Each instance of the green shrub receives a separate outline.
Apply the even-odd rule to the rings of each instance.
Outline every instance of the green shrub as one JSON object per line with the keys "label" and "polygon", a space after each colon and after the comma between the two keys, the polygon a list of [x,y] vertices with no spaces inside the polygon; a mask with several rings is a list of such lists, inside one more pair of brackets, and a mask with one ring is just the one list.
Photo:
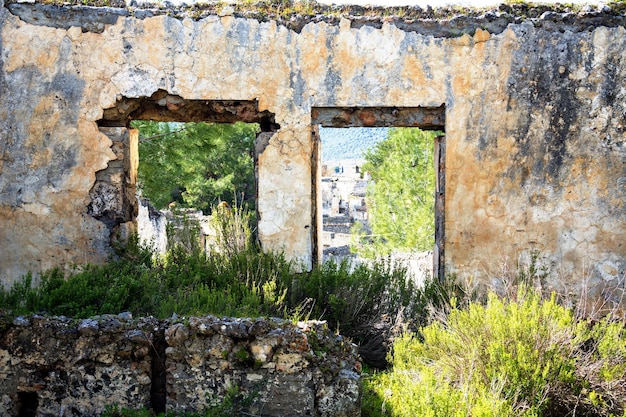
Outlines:
{"label": "green shrub", "polygon": [[[37,312],[39,304],[38,291],[32,287],[32,274],[29,273],[18,281],[14,283],[9,292],[5,290],[0,285],[0,312],[4,309],[11,309],[13,314],[17,315]],[[57,269],[53,269],[47,273],[52,275],[59,274],[63,274]]]}
{"label": "green shrub", "polygon": [[214,226],[217,232],[217,245],[207,254],[202,249],[193,222],[183,215],[169,229],[170,244],[166,256],[156,257],[133,237],[124,248],[118,248],[117,256],[105,265],[85,267],[66,276],[59,268],[43,273],[39,287],[31,287],[32,277],[27,276],[8,291],[0,290],[0,305],[14,314],[41,312],[53,315],[65,315],[77,318],[128,311],[138,316],[149,315],[162,317],[212,314],[239,317],[271,316],[327,320],[330,327],[335,328],[361,345],[361,352],[365,361],[380,368],[384,368],[390,339],[402,328],[415,329],[426,323],[431,305],[440,306],[448,303],[448,289],[431,281],[423,288],[415,288],[402,268],[393,267],[389,259],[353,267],[346,262],[338,264],[331,262],[317,266],[307,273],[295,273],[302,267],[285,259],[282,254],[263,252],[253,243],[248,216],[242,208],[214,210]]}
{"label": "green shrub", "polygon": [[320,317],[338,325],[342,329],[351,328],[368,323],[374,318],[389,313],[397,313],[401,306],[408,306],[414,292],[414,288],[412,282],[406,279],[406,270],[392,267],[390,262],[386,261],[375,262],[369,265],[361,264],[353,267],[346,261],[339,263],[329,261],[320,266],[313,269],[310,273],[302,275],[290,288],[289,296],[293,300],[313,299],[316,303],[313,310],[313,317]]}
{"label": "green shrub", "polygon": [[608,318],[593,325],[575,320],[572,311],[557,304],[554,297],[544,300],[537,293],[521,289],[515,300],[503,300],[491,293],[485,305],[473,301],[463,308],[453,307],[448,314],[422,329],[419,335],[407,334],[394,343],[392,372],[379,374],[365,380],[366,403],[373,405],[373,412],[365,412],[366,416],[386,415],[393,416],[423,415],[434,416],[571,416],[622,416],[626,405],[624,389],[626,362],[624,324]]}
{"label": "green shrub", "polygon": [[626,322],[615,319],[612,315],[608,315],[601,320],[596,322],[588,320],[580,322],[577,329],[579,342],[577,356],[577,374],[583,382],[580,395],[587,406],[602,412],[597,415],[619,416],[626,415]]}
{"label": "green shrub", "polygon": [[[400,364],[394,361],[394,368],[392,372],[379,373],[369,378],[364,378],[364,396],[362,414],[365,417],[396,416],[460,417],[471,416],[486,416],[500,417],[515,416],[510,405],[500,397],[499,386],[492,386],[489,390],[471,391],[469,387],[463,387],[457,386],[445,378],[440,377],[433,368],[425,367],[421,364],[407,362]],[[403,352],[406,348],[410,353],[413,344],[419,343],[410,337],[405,337],[395,341],[394,352]],[[418,360],[413,355],[407,355],[415,360]]]}
{"label": "green shrub", "polygon": [[[415,355],[431,362],[429,366],[456,386],[470,387],[470,392],[486,393],[494,386],[501,387],[501,396],[514,407],[517,412],[538,413],[545,409],[550,399],[550,390],[573,381],[574,363],[570,361],[573,317],[569,311],[557,305],[554,300],[542,302],[537,294],[530,293],[526,294],[522,291],[517,302],[506,302],[491,294],[485,307],[472,302],[467,310],[452,310],[444,323],[437,321],[423,330],[424,343],[415,344]],[[398,361],[402,363],[405,359],[401,354]]]}
{"label": "green shrub", "polygon": [[213,207],[210,223],[211,228],[215,231],[214,251],[228,256],[233,256],[239,253],[250,251],[253,247],[253,230],[251,225],[254,217],[250,211],[246,209],[235,200],[232,208],[225,202],[220,203],[217,207]]}
{"label": "green shrub", "polygon": [[395,313],[403,306],[410,306],[414,291],[401,272],[381,264],[370,267],[360,266],[352,271],[347,265],[325,264],[305,273],[296,273],[297,266],[280,254],[260,251],[255,245],[248,244],[234,252],[213,252],[208,255],[197,249],[194,245],[178,244],[172,246],[164,258],[155,257],[132,239],[124,250],[120,251],[117,258],[104,265],[88,266],[66,275],[59,268],[43,273],[37,287],[31,286],[32,278],[29,274],[8,290],[0,289],[0,306],[14,314],[42,313],[71,316],[77,318],[124,311],[129,311],[138,316],[151,315],[162,318],[176,314],[180,316],[210,314],[243,317],[271,316],[288,317],[308,304],[311,308],[304,314],[311,319],[326,319],[331,326],[349,329],[366,325],[380,315]]}
{"label": "green shrub", "polygon": [[597,343],[596,357],[602,362],[599,375],[605,381],[613,381],[619,378],[626,383],[626,328],[625,323],[615,320],[611,316],[607,316],[599,323],[592,327],[591,336]]}

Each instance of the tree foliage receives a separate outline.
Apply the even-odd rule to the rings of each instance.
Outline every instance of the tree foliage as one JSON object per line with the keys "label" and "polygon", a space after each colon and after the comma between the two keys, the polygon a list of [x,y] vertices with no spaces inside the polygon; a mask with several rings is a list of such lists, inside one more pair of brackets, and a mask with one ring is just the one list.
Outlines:
{"label": "tree foliage", "polygon": [[355,232],[361,234],[360,251],[363,255],[372,254],[380,255],[395,251],[408,252],[418,250],[430,250],[434,245],[434,189],[435,185],[434,158],[434,148],[433,141],[438,132],[429,132],[414,128],[399,128],[391,130],[387,139],[379,143],[365,154],[366,162],[363,166],[363,170],[371,175],[371,182],[366,194],[372,236],[366,237],[357,225]]}
{"label": "tree foliage", "polygon": [[148,198],[156,208],[163,208],[175,201],[179,206],[200,209],[207,213],[222,200],[231,204],[244,202],[249,206],[253,206],[255,194],[254,177],[254,143],[258,129],[258,125],[241,123],[232,124],[190,123],[171,123],[147,121],[133,121],[132,126],[140,130],[138,181],[143,196]]}

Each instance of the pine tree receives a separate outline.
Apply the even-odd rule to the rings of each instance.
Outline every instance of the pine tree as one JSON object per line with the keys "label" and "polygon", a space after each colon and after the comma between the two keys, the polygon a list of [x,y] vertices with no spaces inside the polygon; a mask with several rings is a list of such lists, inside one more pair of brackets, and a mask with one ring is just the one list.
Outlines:
{"label": "pine tree", "polygon": [[132,126],[140,130],[138,181],[143,196],[148,198],[156,208],[165,208],[170,202],[175,202],[181,207],[191,207],[208,212],[222,200],[231,204],[244,202],[250,208],[254,208],[255,195],[254,174],[254,143],[258,129],[258,125],[241,123],[232,124],[188,123],[170,123],[146,121],[133,121]]}

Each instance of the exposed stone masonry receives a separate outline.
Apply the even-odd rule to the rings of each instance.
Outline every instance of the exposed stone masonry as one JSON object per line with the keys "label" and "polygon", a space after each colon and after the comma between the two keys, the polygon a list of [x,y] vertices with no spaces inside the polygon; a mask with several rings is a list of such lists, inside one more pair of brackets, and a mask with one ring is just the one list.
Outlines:
{"label": "exposed stone masonry", "polygon": [[173,121],[182,122],[234,123],[239,121],[249,123],[258,123],[262,131],[272,131],[280,128],[274,121],[274,116],[267,111],[259,112],[257,101],[228,100],[186,100],[181,97],[169,94],[161,89],[148,98],[131,98],[119,97],[116,101],[115,106],[104,110],[102,119],[98,122],[100,126],[117,126],[126,127],[133,120],[149,120],[167,122]]}
{"label": "exposed stone masonry", "polygon": [[104,223],[110,231],[112,238],[123,238],[136,229],[133,222],[137,217],[138,209],[136,196],[138,153],[138,136],[124,127],[100,127],[100,131],[112,140],[111,148],[117,158],[110,161],[106,168],[96,173],[96,181],[90,192],[91,201],[88,206],[88,214]]}
{"label": "exposed stone masonry", "polygon": [[108,404],[126,408],[148,408],[158,412],[171,411],[201,411],[221,404],[226,396],[237,393],[233,400],[242,412],[261,416],[360,416],[360,368],[355,347],[348,341],[330,332],[322,322],[304,322],[297,324],[276,319],[220,319],[212,316],[175,320],[157,320],[151,317],[134,319],[127,313],[73,321],[68,318],[18,317],[11,324],[0,326],[0,415],[7,417],[25,415],[64,417],[75,416],[99,416]]}
{"label": "exposed stone masonry", "polygon": [[[554,4],[538,5],[522,3],[518,4],[500,4],[497,9],[476,9],[456,6],[437,8],[414,6],[389,8],[374,6],[327,5],[308,2],[308,8],[298,7],[286,12],[284,7],[273,5],[271,1],[259,1],[251,5],[241,2],[231,5],[219,2],[192,2],[175,6],[171,4],[165,7],[159,2],[148,1],[132,2],[130,8],[127,1],[119,0],[106,1],[98,0],[63,2],[55,4],[15,0],[5,2],[10,11],[31,24],[64,28],[79,27],[86,32],[102,33],[107,24],[115,24],[119,18],[130,17],[145,19],[165,15],[180,19],[188,18],[198,20],[216,15],[258,20],[263,22],[274,21],[299,34],[308,23],[338,25],[343,18],[350,19],[352,28],[371,27],[380,30],[385,23],[390,23],[404,31],[440,38],[458,37],[467,34],[473,35],[479,29],[495,34],[501,33],[511,24],[530,22],[538,27],[559,32],[569,31],[574,32],[586,31],[599,26],[612,27],[625,25],[624,7],[616,3],[612,4],[616,9],[605,5],[585,7],[576,11],[568,4]],[[70,4],[74,4],[69,10],[65,8],[63,18],[58,17],[59,10]]]}

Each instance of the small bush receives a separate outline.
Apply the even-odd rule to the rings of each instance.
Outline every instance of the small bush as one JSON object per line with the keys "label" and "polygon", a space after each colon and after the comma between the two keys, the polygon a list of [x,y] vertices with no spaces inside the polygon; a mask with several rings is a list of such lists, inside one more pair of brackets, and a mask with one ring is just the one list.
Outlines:
{"label": "small bush", "polygon": [[[378,373],[372,377],[364,379],[364,405],[362,411],[364,417],[398,416],[459,417],[471,416],[498,417],[516,416],[511,409],[510,404],[500,398],[499,386],[495,386],[479,392],[471,392],[467,389],[455,385],[446,379],[439,376],[433,368],[420,366],[414,369],[410,363],[404,363],[397,369],[395,361],[393,372]],[[394,345],[394,351],[401,352],[405,349],[411,350],[411,345],[417,342],[409,338],[400,338]]]}
{"label": "small bush", "polygon": [[381,369],[388,366],[386,358],[390,341],[404,329],[416,329],[428,321],[429,311],[433,304],[439,306],[445,303],[444,299],[449,292],[432,280],[423,287],[416,287],[412,281],[408,279],[404,268],[393,265],[390,259],[382,259],[375,262],[353,266],[347,261],[337,263],[330,261],[297,278],[289,287],[287,297],[300,312],[300,300],[306,300],[307,314],[311,317],[327,320],[330,325],[359,344],[359,352],[366,363]]}
{"label": "small bush", "polygon": [[624,324],[610,319],[591,325],[587,322],[576,322],[572,311],[557,304],[555,297],[545,300],[535,293],[521,289],[515,300],[503,300],[491,293],[485,306],[472,301],[466,308],[452,308],[448,314],[422,329],[420,335],[406,334],[395,342],[392,359],[393,371],[366,379],[366,401],[374,406],[374,411],[365,415],[407,416],[411,415],[446,416],[622,416],[626,405],[624,390],[626,358]]}
{"label": "small bush", "polygon": [[406,279],[405,270],[392,268],[389,262],[377,262],[370,265],[361,264],[353,268],[345,261],[338,264],[330,260],[302,277],[291,288],[289,296],[294,299],[314,299],[316,303],[314,311],[319,316],[343,328],[354,328],[359,326],[371,324],[372,320],[389,313],[396,314],[401,307],[409,305],[414,291],[412,283]]}
{"label": "small bush", "polygon": [[580,396],[585,397],[585,404],[601,412],[596,415],[613,415],[617,416],[626,415],[626,323],[615,319],[611,314],[596,322],[588,320],[580,322],[577,329],[579,343],[577,353],[577,376],[583,381]]}
{"label": "small bush", "polygon": [[[36,312],[39,302],[37,290],[32,288],[32,274],[29,273],[14,284],[9,292],[5,290],[0,285],[0,314],[3,309],[11,309],[14,314],[18,315]],[[47,273],[50,274],[63,274],[57,269],[53,269]]]}
{"label": "small bush", "polygon": [[215,233],[215,252],[221,253],[230,256],[251,250],[253,246],[253,230],[251,226],[253,219],[252,213],[240,205],[237,205],[236,199],[232,208],[226,202],[222,202],[218,206],[213,208],[210,224]]}

